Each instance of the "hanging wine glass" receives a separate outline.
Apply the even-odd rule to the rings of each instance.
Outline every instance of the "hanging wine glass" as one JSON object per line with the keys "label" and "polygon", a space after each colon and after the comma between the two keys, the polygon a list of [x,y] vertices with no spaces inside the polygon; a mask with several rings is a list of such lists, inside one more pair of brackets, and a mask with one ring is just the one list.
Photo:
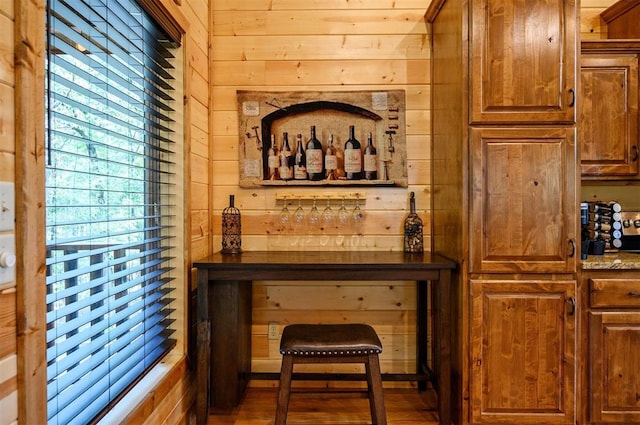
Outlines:
{"label": "hanging wine glass", "polygon": [[352,213],[352,217],[353,221],[356,226],[362,223],[362,222],[364,218],[364,214],[362,210],[360,209],[359,204],[359,195],[356,195],[356,203],[354,209]]}
{"label": "hanging wine glass", "polygon": [[281,225],[285,226],[289,223],[290,215],[290,213],[287,206],[287,202],[286,195],[283,199],[283,207],[281,211],[280,210],[279,220]]}
{"label": "hanging wine glass", "polygon": [[345,206],[345,197],[343,195],[340,208],[338,211],[338,221],[341,226],[345,226],[347,225],[349,221],[350,215]]}
{"label": "hanging wine glass", "polygon": [[327,197],[327,204],[322,214],[322,222],[325,229],[326,231],[332,225],[334,218],[334,213],[330,205],[330,197]]}
{"label": "hanging wine glass", "polygon": [[301,205],[301,197],[298,197],[298,204],[297,208],[294,213],[294,222],[297,226],[301,226],[304,222],[305,218],[305,214],[303,209]]}
{"label": "hanging wine glass", "polygon": [[316,203],[316,199],[314,196],[313,200],[313,204],[309,214],[308,220],[311,227],[312,228],[317,228],[319,225],[321,216],[319,211],[317,208]]}

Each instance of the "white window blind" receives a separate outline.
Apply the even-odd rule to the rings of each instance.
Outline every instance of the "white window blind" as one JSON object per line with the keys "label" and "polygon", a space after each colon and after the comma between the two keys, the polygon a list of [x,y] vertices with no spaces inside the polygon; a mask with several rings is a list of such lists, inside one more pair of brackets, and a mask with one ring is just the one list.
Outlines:
{"label": "white window blind", "polygon": [[85,424],[96,420],[151,368],[176,343],[171,337],[173,280],[171,276],[175,194],[174,135],[173,60],[172,50],[177,47],[133,0],[48,0],[47,99],[46,235],[47,251],[47,368],[48,420],[50,424]]}

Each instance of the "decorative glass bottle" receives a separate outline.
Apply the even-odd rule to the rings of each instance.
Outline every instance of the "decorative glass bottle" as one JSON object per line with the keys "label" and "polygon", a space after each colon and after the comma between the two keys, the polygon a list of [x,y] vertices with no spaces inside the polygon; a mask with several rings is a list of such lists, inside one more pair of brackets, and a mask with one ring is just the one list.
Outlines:
{"label": "decorative glass bottle", "polygon": [[367,144],[364,151],[364,165],[365,179],[370,180],[377,180],[377,149],[373,146],[372,137],[372,133],[370,132],[367,139]]}
{"label": "decorative glass bottle", "polygon": [[276,143],[275,135],[271,134],[271,143],[267,153],[267,158],[268,180],[279,180],[279,154],[278,149]]}
{"label": "decorative glass bottle", "polygon": [[316,136],[316,127],[311,125],[310,130],[311,136],[306,145],[306,166],[309,180],[317,181],[325,179],[324,154],[321,143]]}
{"label": "decorative glass bottle", "polygon": [[346,141],[344,149],[344,166],[347,180],[360,180],[364,178],[364,174],[362,168],[362,157],[361,144],[355,137],[355,128],[352,124],[349,128],[349,139]]}
{"label": "decorative glass bottle", "polygon": [[293,177],[293,154],[290,147],[288,139],[288,133],[283,131],[283,140],[279,155],[280,160],[279,167],[279,175],[280,179],[285,180],[291,180]]}
{"label": "decorative glass bottle", "polygon": [[229,202],[229,206],[222,211],[222,248],[221,253],[226,254],[238,254],[242,252],[241,245],[241,215],[239,209],[234,206],[234,195],[230,195]]}
{"label": "decorative glass bottle", "polygon": [[408,253],[420,253],[424,252],[423,235],[423,222],[416,212],[415,201],[415,196],[414,192],[410,192],[410,214],[405,218],[404,225],[404,251]]}
{"label": "decorative glass bottle", "polygon": [[328,180],[336,180],[337,178],[336,173],[335,173],[338,167],[338,162],[336,153],[336,149],[333,144],[333,134],[331,134],[329,138],[327,149],[326,147],[324,162],[325,160],[326,178]]}

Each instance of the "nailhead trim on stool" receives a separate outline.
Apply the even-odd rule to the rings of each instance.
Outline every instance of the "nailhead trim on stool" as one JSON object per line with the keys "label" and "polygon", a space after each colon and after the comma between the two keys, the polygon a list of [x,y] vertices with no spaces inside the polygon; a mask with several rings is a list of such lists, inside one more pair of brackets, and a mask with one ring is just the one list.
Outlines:
{"label": "nailhead trim on stool", "polygon": [[275,425],[286,425],[293,367],[294,363],[363,363],[365,366],[368,388],[369,403],[373,425],[386,425],[386,416],[384,404],[383,391],[378,354],[382,352],[382,345],[375,331],[371,326],[364,324],[324,324],[320,325],[306,324],[292,324],[284,328],[280,344],[280,352],[283,356],[281,370],[276,413]]}

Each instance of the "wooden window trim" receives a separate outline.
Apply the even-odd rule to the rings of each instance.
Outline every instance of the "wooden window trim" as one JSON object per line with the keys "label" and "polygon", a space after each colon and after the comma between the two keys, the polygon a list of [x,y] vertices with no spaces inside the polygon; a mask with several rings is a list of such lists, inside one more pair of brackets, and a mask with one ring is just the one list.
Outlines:
{"label": "wooden window trim", "polygon": [[180,11],[173,0],[137,0],[138,4],[148,13],[153,17],[156,21],[167,33],[171,37],[171,41],[180,44],[182,37],[186,32],[188,26],[188,22],[184,16]]}
{"label": "wooden window trim", "polygon": [[[16,252],[19,253],[16,266],[17,318],[17,361],[18,417],[20,423],[47,423],[46,364],[46,260],[44,228],[45,224],[45,153],[44,58],[46,50],[45,30],[46,0],[34,0],[29,2],[15,1],[14,43],[15,89],[15,156]],[[140,0],[140,4],[155,18],[176,42],[180,42],[188,27],[188,22],[173,0]]]}

